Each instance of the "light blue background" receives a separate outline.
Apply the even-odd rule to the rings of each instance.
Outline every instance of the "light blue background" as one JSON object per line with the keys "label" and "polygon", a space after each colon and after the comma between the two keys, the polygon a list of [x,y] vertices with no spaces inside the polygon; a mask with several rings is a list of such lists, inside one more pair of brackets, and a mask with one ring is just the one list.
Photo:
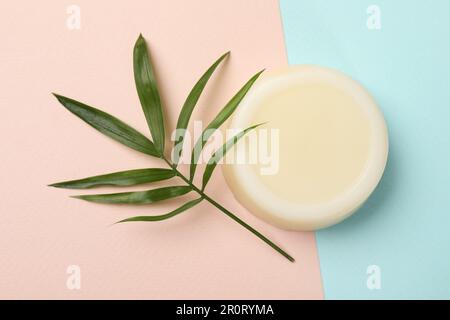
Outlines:
{"label": "light blue background", "polygon": [[[386,299],[399,298],[450,299],[450,1],[446,0],[374,0],[281,0],[280,4],[289,60],[290,64],[314,63],[337,68],[361,82],[374,95],[385,115],[388,124],[390,137],[390,153],[387,168],[380,184],[365,206],[352,217],[337,226],[317,232],[317,238],[325,295],[326,299]],[[381,290],[369,290],[366,285],[366,267],[373,264],[381,267]],[[366,10],[373,3],[381,8],[381,31],[368,30],[366,23],[368,16]]]}

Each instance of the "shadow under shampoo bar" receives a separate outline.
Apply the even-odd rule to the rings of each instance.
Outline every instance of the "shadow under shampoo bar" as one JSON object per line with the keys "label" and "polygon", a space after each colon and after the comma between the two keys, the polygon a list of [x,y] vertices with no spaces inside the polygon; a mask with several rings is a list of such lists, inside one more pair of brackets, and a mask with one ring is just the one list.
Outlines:
{"label": "shadow under shampoo bar", "polygon": [[[252,143],[250,135],[238,143],[234,151],[234,158],[251,159],[250,151],[260,155],[262,144],[271,152],[272,170],[268,170],[259,157],[256,162],[238,162],[223,166],[226,179],[237,200],[254,214],[276,226],[291,230],[315,230],[336,224],[350,215],[361,206],[374,190],[382,175],[386,164],[388,152],[388,137],[385,119],[374,101],[364,88],[352,79],[337,71],[319,66],[293,66],[267,74],[258,81],[242,102],[230,125],[230,129],[241,129],[257,123],[268,122],[254,131],[258,144]],[[238,148],[243,141],[248,141],[246,148]],[[267,138],[277,137],[276,141]]]}

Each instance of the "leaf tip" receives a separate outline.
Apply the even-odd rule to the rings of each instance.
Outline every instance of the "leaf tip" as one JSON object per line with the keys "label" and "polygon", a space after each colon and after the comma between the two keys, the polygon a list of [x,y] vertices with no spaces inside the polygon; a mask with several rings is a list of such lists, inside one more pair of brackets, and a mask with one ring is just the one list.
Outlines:
{"label": "leaf tip", "polygon": [[89,196],[83,195],[72,195],[68,197],[81,200],[84,200],[89,201],[89,197],[88,199]]}
{"label": "leaf tip", "polygon": [[141,46],[146,43],[145,40],[145,39],[142,34],[143,33],[140,33],[136,41],[135,42],[135,46],[134,44],[135,49]]}
{"label": "leaf tip", "polygon": [[266,69],[265,68],[261,70],[255,74],[253,76],[249,81],[250,83],[254,83],[258,78]]}
{"label": "leaf tip", "polygon": [[145,42],[145,39],[143,35],[141,34],[143,33],[139,33],[139,35],[137,41],[138,42]]}
{"label": "leaf tip", "polygon": [[63,96],[56,93],[52,92],[52,94],[58,101],[59,102],[63,105],[64,105],[65,107],[64,102],[67,102],[67,98]]}

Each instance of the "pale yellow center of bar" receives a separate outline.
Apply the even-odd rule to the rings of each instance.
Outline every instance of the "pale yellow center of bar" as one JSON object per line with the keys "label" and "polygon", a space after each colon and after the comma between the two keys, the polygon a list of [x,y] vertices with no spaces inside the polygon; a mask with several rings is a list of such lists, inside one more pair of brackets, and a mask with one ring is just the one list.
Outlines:
{"label": "pale yellow center of bar", "polygon": [[260,175],[260,164],[253,165],[261,181],[271,192],[284,199],[305,204],[314,204],[329,200],[342,193],[353,185],[362,172],[369,156],[370,138],[370,121],[361,106],[356,103],[351,96],[342,90],[328,83],[319,81],[315,83],[292,83],[288,86],[272,91],[268,96],[261,100],[252,119],[252,123],[268,122],[263,128],[279,128],[279,170],[276,175]]}

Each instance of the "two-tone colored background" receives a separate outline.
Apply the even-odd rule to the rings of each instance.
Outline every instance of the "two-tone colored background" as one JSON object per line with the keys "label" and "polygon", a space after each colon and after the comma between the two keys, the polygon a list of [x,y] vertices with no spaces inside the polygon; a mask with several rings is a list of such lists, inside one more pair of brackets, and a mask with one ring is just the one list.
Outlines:
{"label": "two-tone colored background", "polygon": [[[0,298],[263,298],[288,299],[355,298],[368,299],[391,298],[450,298],[450,2],[445,0],[428,1],[418,0],[351,0],[329,1],[324,0],[166,1],[11,1],[0,4],[0,144],[1,148],[0,211]],[[167,114],[167,126],[171,130],[186,95],[201,73],[223,52],[231,49],[232,55],[212,79],[193,117],[207,121],[251,75],[262,68],[274,68],[289,64],[313,63],[338,68],[363,83],[375,97],[386,117],[390,134],[390,155],[385,175],[373,196],[356,215],[337,226],[315,233],[298,233],[279,230],[253,217],[233,199],[219,171],[215,175],[209,193],[279,243],[298,260],[290,264],[241,227],[206,203],[169,221],[156,224],[141,223],[110,226],[123,217],[165,212],[177,204],[165,203],[150,207],[105,206],[82,202],[68,197],[73,192],[48,188],[46,184],[56,181],[133,168],[163,165],[102,136],[60,107],[50,93],[57,92],[97,106],[121,118],[147,134],[147,130],[135,89],[132,71],[132,46],[140,32],[148,39]],[[79,265],[81,272],[81,290],[67,288],[68,266]],[[71,4],[81,8],[80,29],[70,29],[67,24]],[[367,286],[374,265],[379,273],[381,287]],[[381,20],[380,28],[371,28],[370,21],[374,8]]]}

